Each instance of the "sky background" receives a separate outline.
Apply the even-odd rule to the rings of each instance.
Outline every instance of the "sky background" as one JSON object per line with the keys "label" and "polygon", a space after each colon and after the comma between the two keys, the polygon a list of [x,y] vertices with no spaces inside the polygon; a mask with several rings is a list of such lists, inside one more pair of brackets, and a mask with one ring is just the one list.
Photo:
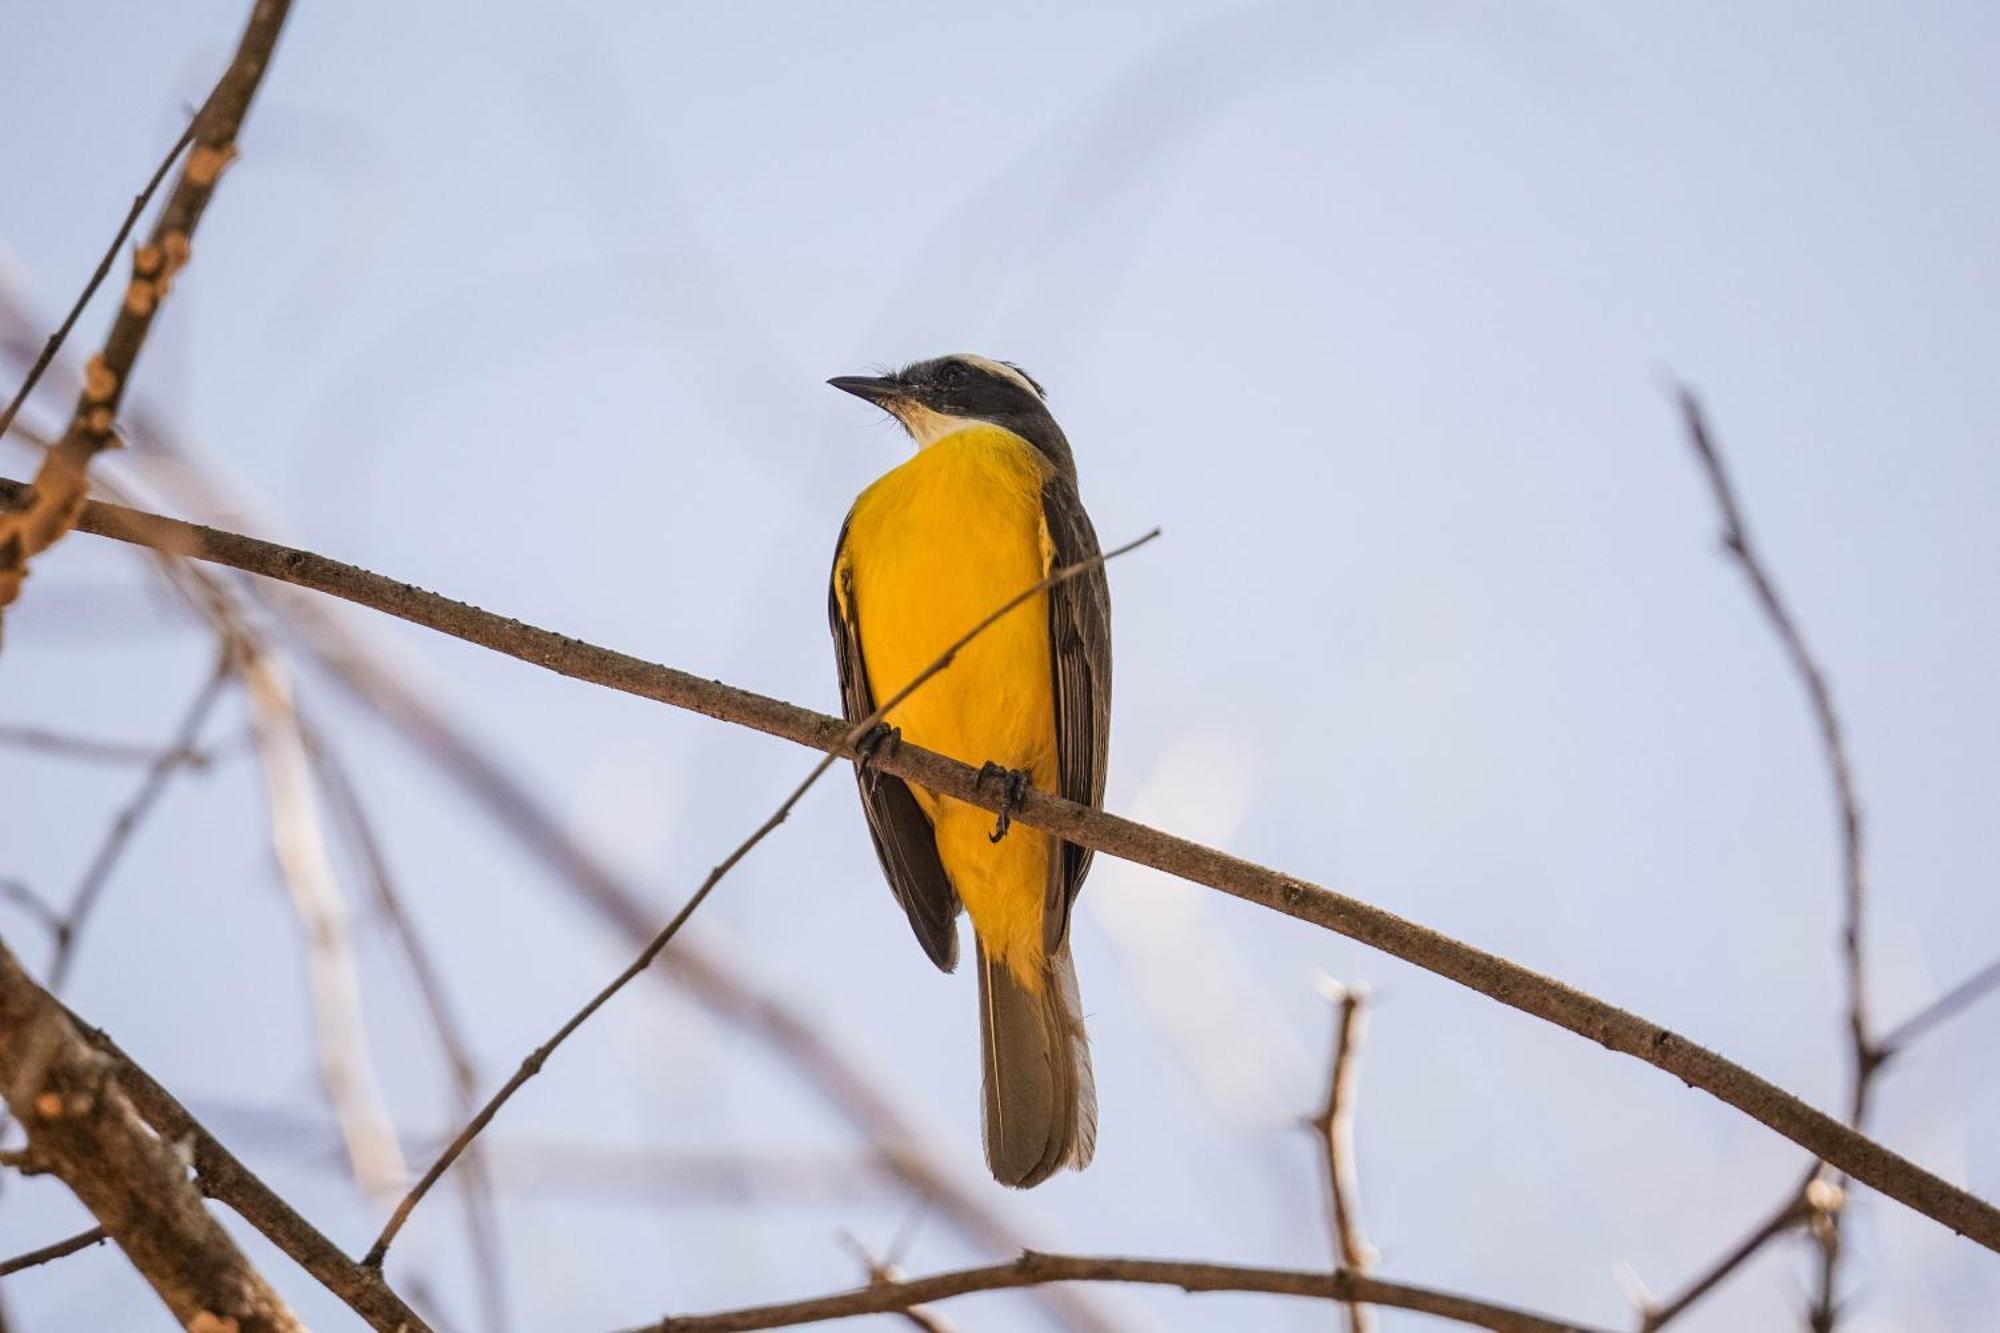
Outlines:
{"label": "sky background", "polygon": [[[901,433],[823,379],[956,349],[1016,359],[1046,385],[1107,546],[1160,524],[1166,536],[1112,568],[1118,671],[1108,806],[1377,903],[1641,1012],[1830,1109],[1845,1103],[1836,831],[1822,757],[1799,686],[1717,541],[1717,518],[1664,389],[1676,374],[1701,388],[1761,543],[1834,681],[1868,818],[1873,1002],[1891,1024],[1999,953],[2000,401],[2000,12],[1988,4],[1160,4],[298,5],[231,169],[142,361],[134,396],[244,482],[274,531],[316,549],[556,630],[835,712],[825,567],[852,495],[907,453]],[[1320,976],[1375,988],[1357,1122],[1362,1219],[1384,1275],[1622,1327],[1621,1267],[1670,1292],[1762,1218],[1803,1168],[1799,1149],[1672,1078],[1310,926],[1100,858],[1074,933],[1103,1113],[1097,1163],[1020,1196],[980,1170],[973,984],[930,968],[881,882],[849,782],[836,773],[719,890],[691,928],[862,1054],[962,1176],[1041,1248],[1317,1267],[1329,1259],[1317,1151],[1296,1122],[1322,1098],[1332,1020]],[[68,993],[338,1241],[360,1250],[384,1214],[341,1174],[317,1088],[298,930],[272,868],[257,768],[236,745],[212,771],[178,779],[110,885]],[[813,762],[795,748],[366,615],[357,620],[666,914]],[[13,295],[51,328],[238,35],[242,3],[72,3],[0,10],[0,261]],[[857,1279],[842,1228],[916,1272],[996,1259],[884,1189],[747,1204],[554,1171],[501,1198],[515,1327],[588,1329],[828,1291]],[[488,1088],[626,959],[511,840],[379,722],[302,664],[300,698],[351,768],[469,1024]],[[501,1114],[494,1143],[765,1156],[863,1147],[785,1064],[660,986],[633,986]],[[212,648],[129,552],[77,537],[39,560],[0,654],[0,720],[158,743],[208,670]],[[1940,1029],[1881,1076],[1873,1132],[1986,1198],[2000,1196],[2000,1002]],[[2000,1307],[2000,1262],[1866,1192],[1852,1210],[1849,1333],[1971,1329]],[[0,871],[63,901],[137,774],[0,748]],[[450,1103],[410,985],[378,920],[356,906],[369,1030],[396,1119],[421,1139],[447,1126]],[[7,1282],[7,1313],[28,1331],[152,1326],[160,1307],[118,1255],[102,1248]],[[453,1329],[480,1325],[458,1206],[440,1195],[421,1209],[390,1266]],[[1321,1305],[1108,1288],[1093,1294],[1121,1328],[1327,1328]],[[1680,1326],[1692,1331],[1787,1327],[1810,1292],[1808,1253],[1778,1245]],[[59,1186],[10,1179],[0,1197],[0,1251],[28,1249],[85,1224]],[[250,1251],[317,1328],[352,1318],[253,1236]],[[1041,1307],[1009,1294],[949,1305],[964,1330],[1040,1327]],[[39,966],[34,923],[0,905],[0,935]],[[31,421],[57,426],[74,381],[39,396]],[[110,319],[101,298],[71,344],[87,351]],[[244,714],[234,697],[209,733],[227,747]]]}

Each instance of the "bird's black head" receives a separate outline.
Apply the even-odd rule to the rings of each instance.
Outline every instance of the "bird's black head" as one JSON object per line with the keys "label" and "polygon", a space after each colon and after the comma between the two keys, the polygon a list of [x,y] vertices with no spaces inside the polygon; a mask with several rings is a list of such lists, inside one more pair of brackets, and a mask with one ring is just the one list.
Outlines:
{"label": "bird's black head", "polygon": [[1071,467],[1069,446],[1046,406],[1041,385],[1013,364],[970,354],[955,354],[914,363],[893,374],[876,377],[844,376],[828,380],[831,385],[883,407],[902,423],[921,449],[977,421],[1000,426],[1028,440],[1060,467]]}

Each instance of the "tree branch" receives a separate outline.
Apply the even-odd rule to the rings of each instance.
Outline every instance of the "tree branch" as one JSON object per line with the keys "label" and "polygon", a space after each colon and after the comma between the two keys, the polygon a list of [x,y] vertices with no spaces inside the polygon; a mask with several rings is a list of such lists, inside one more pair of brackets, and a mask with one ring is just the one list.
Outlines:
{"label": "tree branch", "polygon": [[117,815],[87,868],[70,905],[54,926],[55,946],[48,970],[50,990],[60,992],[65,984],[79,938],[134,831],[165,790],[170,778],[188,763],[208,719],[219,700],[229,672],[227,647],[196,693],[167,745],[157,750],[136,791]]}
{"label": "tree branch", "polygon": [[[2000,1253],[2000,1210],[1929,1172],[1766,1080],[1680,1035],[1548,977],[1354,898],[1113,815],[1030,789],[1013,813],[1017,821],[1093,849],[1204,885],[1346,936],[1674,1075],[1742,1112],[1878,1191]],[[310,552],[94,501],[85,507],[78,528],[316,589],[574,678],[701,713],[843,757],[856,758],[844,722],[803,708],[518,622]],[[952,798],[995,811],[1003,797],[970,766],[906,743],[874,758],[877,768]],[[0,499],[19,490],[20,483],[0,480]]]}
{"label": "tree branch", "polygon": [[[1848,1121],[1858,1133],[1864,1128],[1873,1082],[1887,1055],[1871,1036],[1868,1014],[1863,929],[1866,889],[1862,815],[1842,724],[1833,702],[1828,676],[1807,644],[1764,559],[1752,541],[1727,468],[1710,431],[1698,396],[1683,383],[1677,393],[1687,437],[1703,468],[1722,520],[1722,544],[1743,574],[1802,685],[1815,720],[1834,797],[1840,833],[1843,876],[1842,956],[1848,1001],[1847,1023],[1851,1068]],[[1769,1222],[1736,1248],[1711,1274],[1712,1284],[1788,1228],[1779,1221],[1795,1210],[1809,1223],[1820,1246],[1818,1287],[1809,1321],[1814,1333],[1831,1333],[1838,1319],[1838,1273],[1842,1254],[1841,1219],[1847,1195],[1844,1180],[1835,1180],[1824,1162]],[[1687,1306],[1685,1302],[1650,1326],[1654,1328]]]}
{"label": "tree branch", "polygon": [[[194,146],[147,239],[133,255],[133,277],[101,351],[88,363],[79,400],[61,441],[44,456],[32,495],[22,507],[20,495],[0,515],[0,611],[17,599],[29,562],[69,530],[86,500],[88,465],[96,454],[115,443],[113,428],[116,414],[160,303],[190,256],[191,240],[225,166],[237,153],[235,142],[248,107],[264,75],[289,8],[289,0],[256,0],[233,58],[191,127]],[[57,340],[52,339],[41,364],[54,357]]]}
{"label": "tree branch", "polygon": [[731,1333],[823,1322],[866,1314],[893,1312],[974,1292],[1015,1289],[1049,1282],[1102,1281],[1174,1286],[1191,1293],[1232,1291],[1362,1302],[1423,1313],[1502,1333],[1594,1333],[1584,1326],[1439,1291],[1362,1276],[1342,1270],[1321,1273],[1190,1262],[1056,1255],[1027,1252],[1013,1262],[896,1282],[878,1283],[836,1295],[704,1315],[668,1317],[632,1333]]}
{"label": "tree branch", "polygon": [[28,976],[4,944],[0,944],[0,1085],[38,1163],[62,1179],[92,1213],[184,1327],[200,1330],[236,1329],[243,1333],[294,1333],[303,1327],[207,1211],[173,1145],[148,1129],[109,1062],[82,1038],[58,1003]]}
{"label": "tree branch", "polygon": [[530,1054],[402,1200],[363,1261],[378,1268],[388,1248],[416,1205],[519,1087],[535,1076],[555,1049],[636,976],[647,969],[717,885],[758,844],[788,818],[792,809],[844,752],[852,752],[904,700],[953,663],[958,653],[987,629],[1028,600],[1138,547],[1160,535],[1158,528],[1118,548],[1059,569],[1021,591],[971,627],[926,668],[862,720],[848,727],[837,749],[829,749],[775,810],[711,871],[681,909],[628,966],[578,1010],[549,1039]]}
{"label": "tree branch", "polygon": [[[1366,991],[1327,980],[1327,989],[1336,1006],[1336,1031],[1327,1099],[1323,1110],[1310,1122],[1324,1150],[1336,1264],[1351,1273],[1365,1274],[1372,1263],[1372,1251],[1361,1236],[1356,1203],[1357,1189],[1353,1138],[1354,1088],[1358,1066],[1358,1049],[1363,1038]],[[1365,1305],[1351,1300],[1347,1305],[1350,1333],[1371,1333],[1374,1324]]]}
{"label": "tree branch", "polygon": [[69,1021],[108,1062],[115,1080],[139,1113],[161,1137],[184,1146],[192,1160],[196,1182],[205,1196],[227,1205],[379,1333],[430,1333],[428,1325],[391,1290],[380,1274],[355,1262],[240,1161],[173,1096],[132,1059],[103,1030],[90,1026],[66,1011]]}
{"label": "tree branch", "polygon": [[63,1258],[106,1241],[110,1237],[104,1226],[96,1226],[71,1237],[16,1256],[0,1263],[0,1277],[4,1277]]}

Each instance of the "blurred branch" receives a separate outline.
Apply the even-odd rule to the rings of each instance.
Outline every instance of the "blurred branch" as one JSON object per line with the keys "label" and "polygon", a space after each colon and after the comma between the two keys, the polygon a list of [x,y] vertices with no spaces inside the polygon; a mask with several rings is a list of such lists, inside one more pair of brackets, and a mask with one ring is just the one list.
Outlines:
{"label": "blurred branch", "polygon": [[1917,1039],[2000,988],[2000,959],[1995,959],[1877,1040],[1876,1049],[1880,1060],[1886,1061],[1904,1050]]}
{"label": "blurred branch", "polygon": [[[685,904],[628,966],[578,1010],[547,1041],[533,1051],[471,1121],[399,1204],[363,1262],[377,1267],[415,1206],[513,1094],[539,1072],[557,1047],[635,977],[646,970],[718,884],[757,845],[788,818],[793,808],[840,757],[873,734],[892,710],[953,663],[959,651],[1024,602],[1143,545],[1160,535],[1156,529],[1118,548],[1063,567],[1015,595],[972,626],[913,679],[845,732],[838,749],[829,750],[765,820],[711,870]],[[876,737],[871,748],[883,748]]]}
{"label": "blurred branch", "polygon": [[[1323,1147],[1328,1178],[1330,1209],[1338,1267],[1358,1275],[1367,1273],[1374,1258],[1360,1231],[1356,1201],[1357,1191],[1353,1136],[1354,1086],[1358,1070],[1358,1050],[1363,1038],[1366,991],[1328,981],[1329,998],[1336,1004],[1336,1032],[1327,1100],[1323,1110],[1310,1122]],[[1371,1333],[1374,1323],[1365,1304],[1350,1300],[1347,1305],[1350,1333]]]}
{"label": "blurred branch", "polygon": [[[109,741],[97,738],[73,735],[37,727],[0,725],[0,747],[14,747],[38,753],[90,762],[115,765],[151,765],[162,757],[157,747],[131,742]],[[176,762],[195,769],[205,768],[212,760],[207,752],[192,749],[182,754],[169,756]]]}
{"label": "blurred branch", "polygon": [[358,1265],[222,1145],[178,1100],[140,1067],[101,1029],[89,1027],[71,1013],[67,1016],[95,1050],[105,1058],[115,1082],[160,1138],[182,1146],[191,1162],[200,1193],[228,1206],[379,1333],[429,1333],[428,1325],[393,1292],[378,1272]]}
{"label": "blurred branch", "polygon": [[294,909],[304,933],[320,1079],[341,1128],[356,1181],[364,1191],[383,1199],[404,1187],[408,1171],[372,1069],[346,906],[325,845],[311,769],[294,707],[289,679],[276,657],[254,641],[242,645],[237,668],[249,697],[255,742],[265,775],[272,845]]}
{"label": "blurred branch", "polygon": [[[843,1233],[841,1238],[861,1264],[869,1287],[874,1288],[893,1285],[904,1280],[904,1276],[893,1263],[878,1258],[851,1234]],[[952,1326],[939,1315],[919,1305],[908,1305],[892,1311],[904,1323],[925,1333],[954,1333]]]}
{"label": "blurred branch", "polygon": [[[1673,1298],[1647,1307],[1641,1311],[1641,1333],[1654,1333],[1677,1318],[1760,1252],[1769,1242],[1806,1223],[1812,1212],[1802,1188],[1793,1192],[1757,1227],[1706,1271],[1691,1281]],[[1817,1176],[1816,1169],[1808,1175],[1808,1185]]]}
{"label": "blurred branch", "polygon": [[0,1262],[0,1277],[4,1277],[63,1258],[106,1241],[111,1236],[101,1224],[65,1239],[16,1256]]}
{"label": "blurred branch", "polygon": [[[445,988],[443,977],[390,874],[386,858],[351,780],[321,736],[301,724],[301,734],[331,808],[364,869],[378,907],[403,952],[450,1073],[449,1082],[459,1119],[469,1118],[477,1109],[477,1077],[467,1041]],[[491,1333],[501,1333],[508,1325],[499,1230],[484,1147],[476,1146],[468,1153],[462,1180],[468,1233],[480,1284],[484,1327]]]}
{"label": "blurred branch", "polygon": [[64,916],[22,880],[0,877],[0,900],[5,900],[32,917],[49,932],[52,938],[59,940],[68,928]]}
{"label": "blurred branch", "polygon": [[[1679,1035],[1546,976],[1354,898],[1113,815],[1030,789],[1013,812],[1014,819],[1074,843],[1196,882],[1346,936],[1663,1070],[1714,1096],[1874,1188],[1991,1250],[2000,1251],[2000,1210],[1925,1170],[1766,1080]],[[684,708],[848,758],[857,758],[843,722],[794,705],[523,624],[306,551],[102,503],[91,503],[78,523],[88,531],[224,564],[334,595],[578,679]],[[875,767],[954,799],[996,811],[1003,797],[970,766],[905,743],[873,758]],[[20,485],[0,480],[0,498]]]}
{"label": "blurred branch", "polygon": [[72,963],[79,938],[134,832],[162,795],[173,774],[190,763],[202,730],[220,697],[231,667],[226,644],[218,661],[196,693],[168,743],[157,750],[135,793],[119,812],[89,864],[68,909],[54,925],[55,946],[48,972],[50,990],[60,992]]}
{"label": "blurred branch", "polygon": [[[70,529],[86,501],[88,465],[97,454],[114,443],[113,422],[157,311],[191,252],[191,240],[225,166],[234,158],[240,126],[265,72],[289,8],[289,0],[256,0],[233,58],[190,128],[193,147],[146,241],[134,254],[132,279],[101,351],[88,364],[76,408],[58,446],[44,455],[31,497],[14,497],[12,507],[0,512],[0,611],[17,598],[30,561]],[[37,360],[42,368],[49,364],[81,304]],[[10,420],[32,385],[32,375],[6,414]],[[84,293],[85,302],[101,277],[102,269]],[[122,230],[111,250],[123,245]]]}
{"label": "blurred branch", "polygon": [[860,1289],[818,1298],[703,1315],[668,1317],[632,1333],[723,1333],[811,1324],[875,1313],[891,1313],[969,1293],[1011,1289],[1051,1282],[1092,1281],[1174,1286],[1189,1292],[1248,1292],[1362,1302],[1414,1311],[1504,1333],[1593,1333],[1583,1326],[1451,1294],[1341,1271],[1320,1273],[1189,1262],[1024,1253],[1014,1262],[895,1282],[875,1283]]}
{"label": "blurred branch", "polygon": [[25,1132],[36,1163],[61,1178],[89,1210],[183,1326],[248,1333],[286,1333],[303,1328],[220,1226],[187,1178],[185,1162],[171,1142],[149,1131],[110,1062],[83,1039],[55,999],[29,977],[5,946],[0,943],[0,1091]]}

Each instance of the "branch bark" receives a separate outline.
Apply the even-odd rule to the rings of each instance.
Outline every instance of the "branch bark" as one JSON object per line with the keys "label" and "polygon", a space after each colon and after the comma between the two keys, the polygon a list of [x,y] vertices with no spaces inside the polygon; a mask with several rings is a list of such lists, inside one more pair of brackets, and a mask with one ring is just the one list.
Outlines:
{"label": "branch bark", "polygon": [[111,1063],[84,1040],[56,1000],[30,978],[4,944],[0,944],[0,1079],[9,1108],[27,1133],[29,1153],[76,1194],[184,1327],[204,1333],[301,1333],[301,1324],[208,1212],[173,1144],[148,1128]]}
{"label": "branch bark", "polygon": [[[1095,850],[1195,882],[1341,934],[1676,1076],[1765,1125],[1871,1187],[1994,1252],[2000,1252],[2000,1209],[1937,1176],[1739,1065],[1672,1031],[1536,972],[1357,899],[1149,827],[1030,789],[1012,815],[1016,820]],[[521,623],[311,552],[95,501],[87,505],[77,525],[80,529],[308,587],[518,658],[562,675],[694,711],[829,753],[856,759],[843,722],[808,709]],[[874,758],[879,769],[970,804],[997,811],[1002,796],[970,766],[906,743]],[[19,491],[20,483],[0,479],[0,500]]]}
{"label": "branch bark", "polygon": [[1190,1262],[1058,1255],[1027,1252],[1011,1263],[950,1272],[917,1279],[876,1283],[850,1291],[811,1299],[702,1315],[668,1317],[631,1333],[734,1333],[831,1321],[866,1314],[896,1312],[974,1292],[1014,1289],[1052,1282],[1092,1281],[1174,1286],[1191,1293],[1233,1291],[1360,1302],[1414,1311],[1501,1333],[1594,1333],[1585,1326],[1436,1290],[1362,1276],[1342,1270],[1321,1273]]}
{"label": "branch bark", "polygon": [[184,1146],[189,1154],[201,1193],[228,1206],[379,1333],[430,1333],[429,1326],[392,1291],[380,1274],[355,1262],[240,1161],[177,1100],[100,1029],[89,1026],[65,1011],[71,1023],[107,1062],[118,1084],[141,1116],[162,1137]]}
{"label": "branch bark", "polygon": [[[289,8],[289,0],[256,0],[233,58],[193,124],[193,147],[146,242],[134,254],[132,279],[102,350],[87,365],[82,392],[62,439],[43,459],[31,498],[13,497],[13,505],[0,513],[0,611],[17,599],[29,561],[69,531],[86,501],[88,465],[97,454],[115,443],[114,420],[158,307],[190,255],[191,240],[225,166],[234,158],[239,129],[271,58]],[[52,339],[46,357],[53,358],[56,340]]]}

